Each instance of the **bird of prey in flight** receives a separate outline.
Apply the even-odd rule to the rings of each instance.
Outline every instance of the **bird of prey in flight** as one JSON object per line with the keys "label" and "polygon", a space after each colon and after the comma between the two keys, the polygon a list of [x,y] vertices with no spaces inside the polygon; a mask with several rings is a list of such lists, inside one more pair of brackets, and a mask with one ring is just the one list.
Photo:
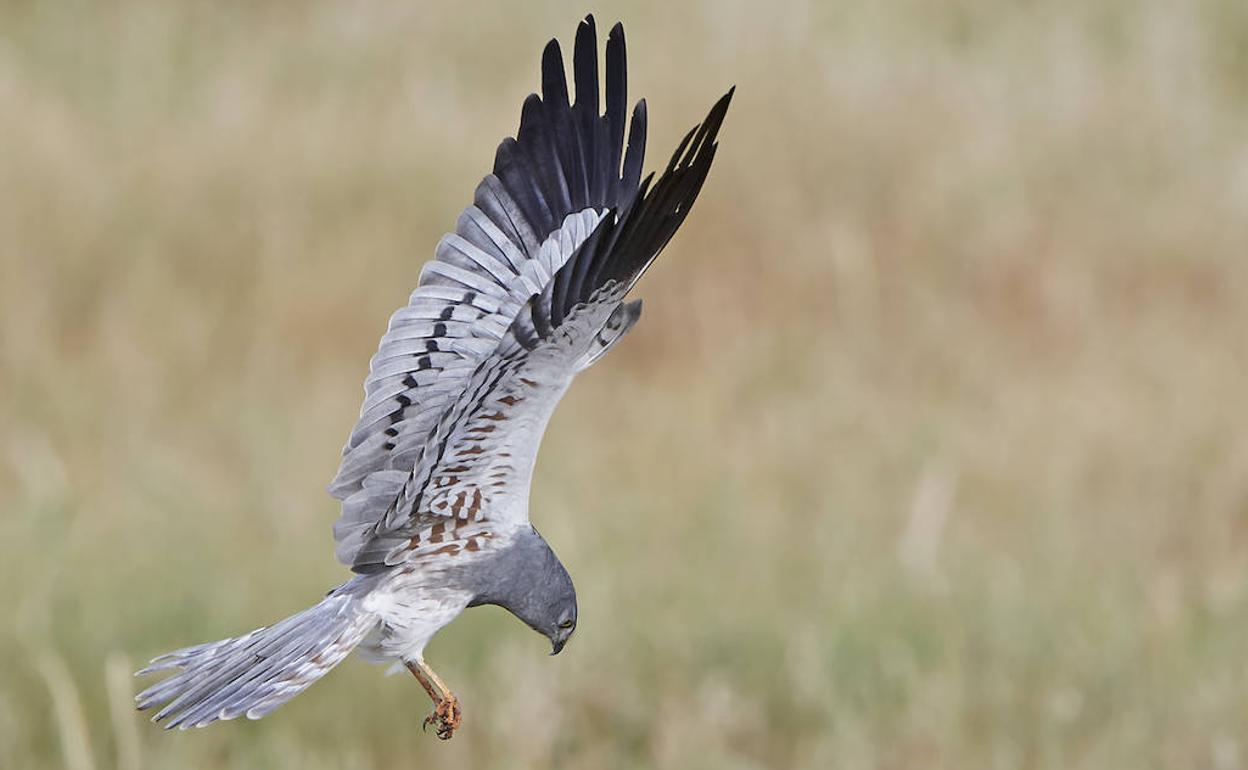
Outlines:
{"label": "bird of prey in flight", "polygon": [[541,96],[532,93],[523,103],[518,133],[497,148],[493,169],[422,271],[408,304],[393,314],[365,380],[365,400],[329,491],[343,503],[334,531],[337,558],[355,574],[310,609],[238,637],[186,648],[158,657],[141,673],[176,671],[136,696],[140,710],[161,706],[153,718],[169,728],[197,727],[240,716],[262,718],[325,674],[357,647],[371,658],[401,663],[417,678],[435,704],[426,722],[445,740],[460,726],[461,711],[455,696],[422,658],[431,636],[469,607],[491,604],[505,608],[561,650],[577,626],[577,603],[570,575],[529,520],[529,488],[539,443],[551,414],[574,378],[617,344],[639,319],[641,303],[625,297],[686,218],[710,170],[731,89],[681,141],[662,173],[642,176],[647,119],[644,99],[628,115],[625,37],[618,23],[606,40],[604,107],[600,109],[598,39],[592,15],[577,28],[572,65],[575,99],[570,103],[560,45],[552,39],[541,61]]}

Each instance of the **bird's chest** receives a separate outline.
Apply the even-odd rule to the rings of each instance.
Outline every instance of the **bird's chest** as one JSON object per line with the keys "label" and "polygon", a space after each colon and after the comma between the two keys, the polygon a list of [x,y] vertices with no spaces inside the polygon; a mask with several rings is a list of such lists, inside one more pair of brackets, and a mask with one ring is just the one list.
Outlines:
{"label": "bird's chest", "polygon": [[370,609],[378,614],[380,622],[377,633],[365,642],[366,650],[372,657],[405,659],[421,659],[424,648],[436,632],[454,620],[467,606],[472,597],[470,591],[442,584],[426,575],[415,572],[397,575],[372,593],[367,600]]}

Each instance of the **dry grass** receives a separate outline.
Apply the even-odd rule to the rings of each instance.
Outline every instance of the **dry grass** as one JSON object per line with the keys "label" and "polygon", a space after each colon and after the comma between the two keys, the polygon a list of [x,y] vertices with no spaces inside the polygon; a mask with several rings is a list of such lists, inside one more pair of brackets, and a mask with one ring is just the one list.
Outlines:
{"label": "dry grass", "polygon": [[0,15],[0,637],[0,767],[183,767],[814,768],[1243,768],[1248,763],[1248,13],[1240,0],[1013,3],[793,3],[768,11],[738,3],[614,9],[630,29],[634,90],[650,98],[654,162],[730,82],[739,86],[715,173],[693,218],[642,287],[647,316],[624,346],[574,388],[550,428],[535,488],[534,516],[576,576],[583,609],[577,640],[553,660],[535,635],[498,611],[476,610],[439,636],[429,656],[466,701],[466,729],[447,746],[419,733],[425,698],[415,684],[352,661],[270,719],[169,736],[117,711],[117,666],[184,644],[240,632],[305,606],[343,575],[331,558],[332,501],[323,493],[357,406],[369,351],[515,120],[547,36],[569,39],[581,9],[540,2],[483,11],[381,4],[9,3]]}

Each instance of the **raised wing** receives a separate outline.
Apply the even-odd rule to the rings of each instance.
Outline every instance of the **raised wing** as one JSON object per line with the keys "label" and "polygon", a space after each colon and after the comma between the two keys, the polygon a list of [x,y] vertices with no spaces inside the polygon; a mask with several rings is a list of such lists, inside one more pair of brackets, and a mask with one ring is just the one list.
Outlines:
{"label": "raised wing", "polygon": [[717,149],[715,139],[731,99],[731,91],[716,104],[705,121],[686,136],[660,180],[649,190],[650,177],[642,184],[640,200],[626,212],[608,211],[539,295],[534,295],[519,313],[493,355],[479,365],[467,387],[430,436],[422,457],[392,506],[368,532],[352,566],[358,572],[378,571],[429,551],[431,532],[450,538],[457,532],[488,533],[480,521],[512,525],[526,520],[529,485],[540,441],[550,416],[575,375],[600,357],[632,326],[640,313],[640,301],[625,303],[623,299],[685,219],[705,180]]}
{"label": "raised wing", "polygon": [[626,152],[624,146],[626,87],[624,36],[618,23],[607,40],[606,114],[599,115],[596,34],[591,16],[578,28],[574,57],[575,103],[569,105],[562,58],[555,40],[546,47],[542,65],[543,98],[532,95],[525,101],[518,136],[500,144],[493,173],[478,186],[475,203],[461,215],[456,232],[444,238],[406,308],[396,313],[373,361],[360,420],[345,448],[342,466],[330,490],[344,501],[343,514],[335,528],[338,558],[360,572],[376,571],[430,546],[429,533],[473,521],[515,521],[527,517],[528,482],[545,423],[576,372],[593,362],[631,327],[641,306],[620,301],[679,225],[706,177],[730,94],[722,99],[702,126],[689,133],[654,189],[640,181],[645,138],[645,102],[635,108]]}
{"label": "raised wing", "polygon": [[493,172],[478,185],[473,202],[460,216],[455,231],[441,239],[434,260],[426,264],[408,305],[395,313],[371,363],[361,415],[344,448],[342,462],[329,491],[343,502],[343,512],[335,527],[338,559],[350,565],[365,533],[394,501],[395,495],[420,460],[431,431],[467,386],[472,373],[497,347],[517,313],[534,293],[540,292],[607,209],[631,206],[638,193],[645,144],[646,116],[644,101],[635,107],[624,150],[627,97],[625,40],[619,24],[609,33],[606,62],[606,113],[599,114],[598,44],[593,17],[588,17],[577,29],[574,57],[575,102],[570,106],[560,47],[554,39],[545,47],[542,63],[543,99],[534,94],[525,100],[517,138],[504,140],[497,150]]}

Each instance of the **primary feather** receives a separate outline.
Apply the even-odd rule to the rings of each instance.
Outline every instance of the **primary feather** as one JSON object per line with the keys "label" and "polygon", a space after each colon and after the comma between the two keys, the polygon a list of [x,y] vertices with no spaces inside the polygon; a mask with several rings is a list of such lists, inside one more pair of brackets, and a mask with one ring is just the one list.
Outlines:
{"label": "primary feather", "polygon": [[577,99],[570,105],[559,44],[552,39],[542,55],[542,98],[532,94],[524,103],[519,131],[498,147],[493,172],[478,185],[473,204],[460,215],[455,232],[443,237],[433,261],[426,265],[407,307],[396,312],[372,362],[361,415],[346,444],[340,468],[329,491],[344,502],[344,515],[336,530],[339,559],[350,565],[365,536],[360,499],[368,475],[392,469],[412,471],[425,449],[427,434],[462,390],[475,368],[493,353],[518,312],[532,295],[541,292],[607,210],[629,207],[637,194],[645,137],[644,102],[636,107],[627,151],[624,146],[627,93],[624,35],[619,24],[610,32],[607,48],[606,114],[598,115],[598,54],[592,16],[578,27],[573,64]]}
{"label": "primary feather", "polygon": [[[618,23],[607,37],[605,111],[600,113],[597,42],[592,16],[578,27],[573,58],[574,101],[570,103],[559,44],[551,40],[542,57],[542,94],[526,98],[517,135],[499,145],[493,172],[479,184],[474,203],[460,216],[456,231],[442,239],[434,261],[427,264],[407,307],[396,312],[373,360],[360,418],[349,439],[331,493],[343,500],[343,513],[335,528],[338,558],[360,573],[384,569],[402,558],[396,548],[431,516],[488,515],[493,518],[527,519],[528,483],[545,422],[574,374],[600,358],[638,319],[640,304],[624,309],[622,299],[686,217],[714,158],[716,135],[731,97],[731,90],[687,136],[658,180],[641,178],[646,139],[646,102],[638,102],[627,125],[626,50],[622,28]],[[541,392],[519,387],[519,371],[539,369]],[[526,407],[506,409],[493,425],[481,424],[488,404],[516,407],[523,399]],[[399,489],[394,470],[410,473]]]}
{"label": "primary feather", "polygon": [[384,657],[420,661],[424,646],[436,631],[473,603],[498,602],[523,618],[540,615],[550,597],[576,605],[570,579],[550,549],[528,524],[528,487],[545,425],[575,376],[607,353],[637,323],[642,303],[624,298],[687,216],[714,161],[717,134],[731,99],[730,90],[682,141],[662,174],[641,179],[647,133],[645,102],[637,102],[628,121],[625,39],[620,24],[611,29],[606,45],[605,108],[600,109],[597,34],[590,16],[577,29],[573,58],[574,101],[570,102],[561,51],[553,40],[542,53],[541,94],[524,101],[518,133],[498,146],[493,169],[423,270],[407,305],[394,313],[370,366],[360,416],[348,439],[330,492],[343,503],[334,531],[337,558],[358,573],[316,605],[282,621],[233,639],[183,649],[158,658],[144,672],[178,672],[137,696],[140,709],[162,706],[155,716],[169,727],[197,727],[219,719],[263,716],[322,676],[359,645]]}

